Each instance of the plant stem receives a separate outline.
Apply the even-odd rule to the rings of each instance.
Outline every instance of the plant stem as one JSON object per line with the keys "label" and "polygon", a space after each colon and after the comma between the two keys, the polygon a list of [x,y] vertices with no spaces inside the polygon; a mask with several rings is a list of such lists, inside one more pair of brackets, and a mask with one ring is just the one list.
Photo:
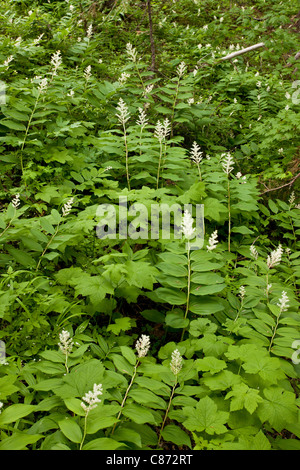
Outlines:
{"label": "plant stem", "polygon": [[174,386],[173,386],[171,394],[168,405],[164,418],[160,431],[159,436],[158,443],[157,445],[159,446],[161,438],[162,437],[161,434],[164,428],[165,424],[170,408],[173,397],[175,392],[175,388],[176,388],[178,381],[177,382],[177,377],[176,375],[176,380]]}
{"label": "plant stem", "polygon": [[[122,410],[125,404],[128,394],[133,383],[137,372],[137,368],[139,364],[139,360],[138,359],[134,367],[134,372],[128,387],[125,393],[123,400],[121,404],[121,409],[117,417],[117,421],[118,421],[122,413]],[[111,434],[112,436],[114,432],[117,424],[117,422],[116,422],[113,427]]]}
{"label": "plant stem", "polygon": [[45,254],[50,245],[57,234],[58,232],[60,223],[58,223],[56,230],[50,239],[43,252],[40,258],[35,271],[37,271],[38,270],[43,257]]}
{"label": "plant stem", "polygon": [[231,214],[230,197],[230,188],[229,175],[227,175],[228,189],[227,187],[228,199],[228,210],[229,214],[228,223],[228,250],[230,253],[231,247]]}
{"label": "plant stem", "polygon": [[86,436],[87,419],[88,414],[87,411],[85,414],[84,429],[82,441],[81,441],[79,450],[81,450]]}
{"label": "plant stem", "polygon": [[[188,243],[187,254],[187,258],[188,262],[187,265],[188,270],[187,289],[187,297],[186,308],[185,312],[184,319],[186,319],[189,309],[190,290],[191,276],[190,256],[190,244],[188,240],[187,245]],[[184,335],[185,331],[185,327],[182,331],[181,340],[182,342]]]}
{"label": "plant stem", "polygon": [[125,123],[123,122],[124,137],[125,149],[125,159],[126,173],[128,188],[130,191],[130,180],[129,175],[128,158],[128,152],[127,137]]}
{"label": "plant stem", "polygon": [[160,172],[162,156],[162,142],[160,139],[160,152],[158,165],[157,176],[157,180],[156,189],[158,189],[159,183]]}

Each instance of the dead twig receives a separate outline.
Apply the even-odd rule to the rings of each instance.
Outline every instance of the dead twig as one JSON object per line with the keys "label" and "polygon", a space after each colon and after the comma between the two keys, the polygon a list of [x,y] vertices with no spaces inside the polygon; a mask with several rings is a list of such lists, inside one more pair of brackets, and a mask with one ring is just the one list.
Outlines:
{"label": "dead twig", "polygon": [[278,190],[288,186],[292,186],[292,184],[296,181],[299,176],[300,178],[300,173],[299,173],[293,177],[289,182],[282,185],[278,187],[273,188],[269,188],[262,192],[261,195],[269,192]]}
{"label": "dead twig", "polygon": [[247,48],[242,49],[234,52],[226,56],[219,59],[221,61],[228,60],[240,55],[251,51],[261,47],[263,47],[266,45],[262,42],[257,44],[256,44]]}

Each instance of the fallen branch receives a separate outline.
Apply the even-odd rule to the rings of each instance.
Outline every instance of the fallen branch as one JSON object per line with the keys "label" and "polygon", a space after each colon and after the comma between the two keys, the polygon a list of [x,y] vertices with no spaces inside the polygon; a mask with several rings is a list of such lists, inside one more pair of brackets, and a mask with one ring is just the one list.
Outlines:
{"label": "fallen branch", "polygon": [[261,47],[264,47],[265,44],[262,42],[257,44],[256,44],[247,48],[239,50],[219,59],[220,60],[222,61],[231,59],[237,56],[251,51]]}
{"label": "fallen branch", "polygon": [[288,186],[292,186],[292,185],[296,180],[299,176],[300,178],[300,173],[299,173],[291,179],[288,183],[285,183],[285,184],[278,187],[273,188],[269,188],[262,192],[261,195],[266,193],[269,192],[278,190]]}

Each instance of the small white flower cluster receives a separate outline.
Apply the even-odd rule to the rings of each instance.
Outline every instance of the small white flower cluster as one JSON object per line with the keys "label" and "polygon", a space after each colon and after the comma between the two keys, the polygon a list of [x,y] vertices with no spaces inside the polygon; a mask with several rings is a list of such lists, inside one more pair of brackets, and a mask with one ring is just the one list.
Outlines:
{"label": "small white flower cluster", "polygon": [[51,64],[54,67],[52,73],[54,75],[56,75],[57,70],[62,63],[62,60],[60,51],[58,50],[57,52],[52,55],[51,60]]}
{"label": "small white flower cluster", "polygon": [[203,153],[201,150],[200,146],[195,142],[194,141],[191,149],[191,153],[190,157],[195,163],[200,164],[200,161],[201,163],[203,157]]}
{"label": "small white flower cluster", "polygon": [[282,295],[277,304],[277,305],[280,309],[280,313],[284,312],[285,310],[286,312],[289,307],[288,303],[289,301],[289,299],[286,292],[284,291],[282,291]]}
{"label": "small white flower cluster", "polygon": [[216,229],[211,235],[208,241],[209,244],[207,246],[206,245],[207,251],[211,251],[215,249],[218,243],[218,232]]}
{"label": "small white flower cluster", "polygon": [[141,130],[143,130],[148,123],[148,119],[146,114],[144,110],[141,108],[139,108],[139,116],[137,122],[136,120],[137,125],[141,126]]}
{"label": "small white flower cluster", "polygon": [[162,124],[159,120],[157,123],[155,128],[154,135],[159,141],[160,143],[166,140],[171,131],[171,124],[167,117],[165,119]]}
{"label": "small white flower cluster", "polygon": [[186,71],[186,65],[184,61],[182,61],[177,68],[177,74],[179,79],[181,79]]}
{"label": "small white flower cluster", "polygon": [[239,295],[241,298],[243,302],[246,292],[246,290],[244,286],[240,286],[239,291]]}
{"label": "small white flower cluster", "polygon": [[288,201],[291,206],[294,205],[295,199],[295,193],[293,190],[290,196]]}
{"label": "small white flower cluster", "polygon": [[281,261],[283,250],[281,245],[280,243],[277,249],[272,251],[270,255],[268,255],[267,260],[267,267],[270,269],[278,265]]}
{"label": "small white flower cluster", "polygon": [[144,91],[143,92],[143,97],[147,98],[147,95],[152,92],[154,85],[152,84],[150,84],[146,86]]}
{"label": "small white flower cluster", "polygon": [[138,61],[137,60],[137,53],[135,48],[133,47],[131,43],[127,43],[126,47],[126,51],[130,59],[134,62]]}
{"label": "small white flower cluster", "polygon": [[125,84],[128,79],[130,76],[130,74],[125,72],[123,72],[118,80],[118,81],[121,85]]}
{"label": "small white flower cluster", "polygon": [[223,160],[222,164],[224,172],[228,175],[230,174],[233,169],[234,165],[234,161],[232,156],[231,156],[230,152],[226,153],[222,153],[221,158],[223,158]]}
{"label": "small white flower cluster", "polygon": [[68,215],[70,212],[71,211],[74,200],[73,196],[72,198],[70,198],[68,202],[62,207],[62,213],[64,217]]}
{"label": "small white flower cluster", "polygon": [[90,24],[87,30],[87,38],[91,39],[89,38],[91,38],[93,33],[93,29],[92,24]]}
{"label": "small white flower cluster", "polygon": [[0,402],[0,415],[2,411],[1,407],[2,409],[3,406],[3,402]]}
{"label": "small white flower cluster", "polygon": [[250,247],[250,253],[252,257],[256,260],[258,259],[258,252],[255,246],[252,244]]}
{"label": "small white flower cluster", "polygon": [[126,104],[123,100],[124,99],[120,98],[118,104],[117,108],[116,108],[118,112],[116,115],[120,123],[124,125],[128,121],[130,117],[130,112],[129,114],[128,108]]}
{"label": "small white flower cluster", "polygon": [[48,84],[48,80],[47,78],[43,78],[40,82],[38,88],[39,93],[42,94],[46,89]]}
{"label": "small white flower cluster", "polygon": [[14,56],[12,55],[10,56],[5,60],[3,64],[5,67],[9,67],[9,63],[14,59]]}
{"label": "small white flower cluster", "polygon": [[142,334],[139,340],[137,341],[135,346],[137,351],[138,355],[139,358],[144,357],[146,356],[149,350],[150,346],[150,337],[146,335]]}
{"label": "small white flower cluster", "polygon": [[59,335],[60,342],[58,344],[59,347],[62,352],[66,355],[72,352],[73,344],[74,344],[72,338],[70,338],[70,334],[68,331],[64,330],[62,330],[62,331]]}
{"label": "small white flower cluster", "polygon": [[17,195],[13,198],[12,202],[12,206],[16,209],[19,207],[20,203],[20,196],[19,194],[15,194]]}
{"label": "small white flower cluster", "polygon": [[176,376],[178,375],[182,368],[183,360],[178,349],[177,349],[175,350],[174,350],[171,356],[171,359],[170,366],[172,373]]}
{"label": "small white flower cluster", "polygon": [[194,234],[196,230],[196,228],[193,228],[193,218],[191,214],[188,210],[185,210],[184,213],[182,220],[181,229],[184,236],[187,240],[193,239],[195,235]]}
{"label": "small white flower cluster", "polygon": [[239,172],[236,174],[236,178],[239,179],[243,180],[240,182],[243,184],[247,183],[246,182],[246,176],[243,176],[241,172]]}
{"label": "small white flower cluster", "polygon": [[[98,403],[102,402],[100,401],[102,400],[98,398],[98,395],[102,395],[103,393],[103,389],[102,384],[94,384],[93,389],[93,391],[90,391],[86,393],[84,397],[82,397],[81,407],[82,407],[86,414],[87,414],[93,409],[97,407]],[[84,403],[86,401],[87,405]]]}
{"label": "small white flower cluster", "polygon": [[43,32],[40,36],[33,41],[33,45],[35,45],[39,44],[39,43],[44,35],[44,34]]}
{"label": "small white flower cluster", "polygon": [[91,73],[91,65],[88,65],[84,71],[84,77],[87,82],[90,78],[92,74]]}

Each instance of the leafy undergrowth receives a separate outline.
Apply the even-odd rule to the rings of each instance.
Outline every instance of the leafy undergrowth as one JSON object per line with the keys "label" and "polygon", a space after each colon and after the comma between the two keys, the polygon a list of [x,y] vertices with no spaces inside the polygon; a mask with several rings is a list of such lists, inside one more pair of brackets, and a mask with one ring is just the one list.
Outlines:
{"label": "leafy undergrowth", "polygon": [[[6,0],[0,6],[1,25],[0,68],[0,165],[1,169],[0,268],[0,412],[1,450],[116,450],[176,449],[213,450],[300,450],[299,395],[300,330],[299,307],[299,132],[298,15],[297,2],[261,1],[237,2],[151,1],[152,30],[149,26],[147,2],[48,1],[31,3]],[[244,48],[263,42],[264,46],[244,54]]]}

